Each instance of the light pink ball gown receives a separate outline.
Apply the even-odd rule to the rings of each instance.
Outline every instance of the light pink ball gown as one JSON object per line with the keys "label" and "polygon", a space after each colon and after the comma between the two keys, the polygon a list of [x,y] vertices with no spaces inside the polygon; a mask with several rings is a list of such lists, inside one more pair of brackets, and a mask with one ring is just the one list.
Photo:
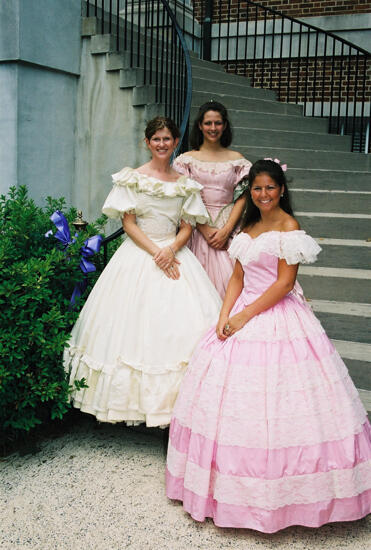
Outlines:
{"label": "light pink ball gown", "polygon": [[[371,512],[371,434],[367,415],[345,365],[302,295],[299,284],[274,306],[254,317],[240,330],[225,341],[218,340],[213,326],[203,338],[194,353],[182,383],[171,422],[167,464],[167,494],[169,498],[183,501],[183,507],[199,522],[210,516],[218,526],[248,528],[270,533],[292,525],[316,527],[328,522],[356,520]],[[300,230],[283,233],[275,231],[264,233],[254,240],[244,232],[235,237],[230,248],[230,255],[241,262],[244,270],[244,287],[232,310],[231,315],[240,311],[259,297],[277,279],[277,260],[282,257],[290,264],[313,262],[320,249],[313,239]]]}
{"label": "light pink ball gown", "polygon": [[[247,187],[247,181],[242,181],[248,174],[252,163],[244,158],[225,162],[208,162],[198,160],[189,155],[183,154],[176,158],[173,164],[175,170],[190,177],[202,184],[201,196],[215,227],[222,228],[228,219],[235,200],[240,197]],[[234,263],[229,256],[227,250],[216,250],[209,246],[207,242],[199,231],[195,229],[189,242],[188,246],[198,259],[223,299],[228,282],[233,270]]]}

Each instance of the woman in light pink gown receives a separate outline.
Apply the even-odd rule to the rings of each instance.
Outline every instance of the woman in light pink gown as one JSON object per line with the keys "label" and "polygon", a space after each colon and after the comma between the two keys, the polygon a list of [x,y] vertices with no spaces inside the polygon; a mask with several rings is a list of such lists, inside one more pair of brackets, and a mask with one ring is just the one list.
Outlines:
{"label": "woman in light pink gown", "polygon": [[227,285],[233,270],[234,263],[226,252],[226,247],[240,219],[246,204],[246,199],[244,195],[247,185],[245,181],[251,165],[241,154],[228,148],[232,140],[231,127],[225,107],[219,103],[211,101],[201,106],[193,127],[190,138],[192,150],[177,157],[173,164],[174,169],[188,176],[202,184],[201,196],[212,220],[212,224],[198,224],[188,245],[205,269],[220,295],[224,298]]}
{"label": "woman in light pink gown", "polygon": [[295,279],[299,263],[312,263],[321,249],[316,242],[301,229],[292,215],[285,179],[280,165],[265,159],[254,164],[249,174],[250,186],[248,193],[247,222],[242,232],[234,238],[228,252],[236,263],[226,294],[217,326],[210,329],[202,339],[193,355],[182,383],[172,416],[167,461],[167,494],[169,498],[183,501],[183,507],[195,520],[202,521],[211,516],[217,526],[248,528],[270,533],[292,525],[317,527],[327,522],[357,520],[371,512],[371,429],[366,413],[344,363],[305,300]]}

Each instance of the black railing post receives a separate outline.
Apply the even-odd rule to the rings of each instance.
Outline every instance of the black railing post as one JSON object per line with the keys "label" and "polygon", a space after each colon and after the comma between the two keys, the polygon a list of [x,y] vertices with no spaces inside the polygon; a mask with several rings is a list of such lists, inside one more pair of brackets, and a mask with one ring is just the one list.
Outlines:
{"label": "black railing post", "polygon": [[205,5],[205,16],[203,22],[203,59],[206,60],[211,61],[211,47],[212,27],[213,5],[213,0],[206,0]]}

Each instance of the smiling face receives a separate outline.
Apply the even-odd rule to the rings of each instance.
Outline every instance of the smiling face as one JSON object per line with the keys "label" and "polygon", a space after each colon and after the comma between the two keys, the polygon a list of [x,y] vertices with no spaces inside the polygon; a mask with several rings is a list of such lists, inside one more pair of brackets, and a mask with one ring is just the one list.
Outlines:
{"label": "smiling face", "polygon": [[254,204],[261,212],[267,213],[279,207],[280,197],[284,190],[283,186],[281,187],[266,173],[262,172],[257,175],[251,185],[251,197]]}
{"label": "smiling face", "polygon": [[174,139],[169,129],[165,127],[164,129],[158,130],[154,133],[150,139],[146,138],[146,143],[150,151],[153,158],[157,158],[163,160],[171,159],[170,158],[178,143],[179,139],[178,138]]}
{"label": "smiling face", "polygon": [[218,111],[208,110],[204,115],[202,122],[199,123],[199,127],[203,135],[204,140],[215,143],[220,141],[226,125],[223,121],[222,115]]}

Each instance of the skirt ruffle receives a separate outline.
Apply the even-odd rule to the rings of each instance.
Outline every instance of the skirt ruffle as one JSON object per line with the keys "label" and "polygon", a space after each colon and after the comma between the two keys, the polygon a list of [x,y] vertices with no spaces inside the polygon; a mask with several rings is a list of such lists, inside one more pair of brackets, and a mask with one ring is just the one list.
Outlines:
{"label": "skirt ruffle", "polygon": [[358,519],[371,512],[371,431],[364,408],[342,360],[308,306],[294,296],[288,295],[276,306],[252,319],[244,328],[224,342],[217,339],[214,330],[210,330],[199,344],[184,378],[174,410],[171,426],[167,466],[167,494],[170,498],[182,500],[184,508],[198,521],[211,517],[217,525],[225,527],[246,527],[265,532],[273,532],[293,524],[316,527],[328,522]]}
{"label": "skirt ruffle", "polygon": [[88,386],[72,393],[74,406],[97,417],[99,421],[136,423],[145,422],[149,426],[165,425],[169,424],[174,403],[191,354],[198,341],[208,327],[217,320],[220,307],[220,298],[197,260],[186,247],[176,255],[180,262],[181,278],[175,281],[167,278],[149,255],[127,238],[112,258],[93,289],[72,332],[69,346],[65,351],[65,366],[70,372],[70,382],[84,378]]}

